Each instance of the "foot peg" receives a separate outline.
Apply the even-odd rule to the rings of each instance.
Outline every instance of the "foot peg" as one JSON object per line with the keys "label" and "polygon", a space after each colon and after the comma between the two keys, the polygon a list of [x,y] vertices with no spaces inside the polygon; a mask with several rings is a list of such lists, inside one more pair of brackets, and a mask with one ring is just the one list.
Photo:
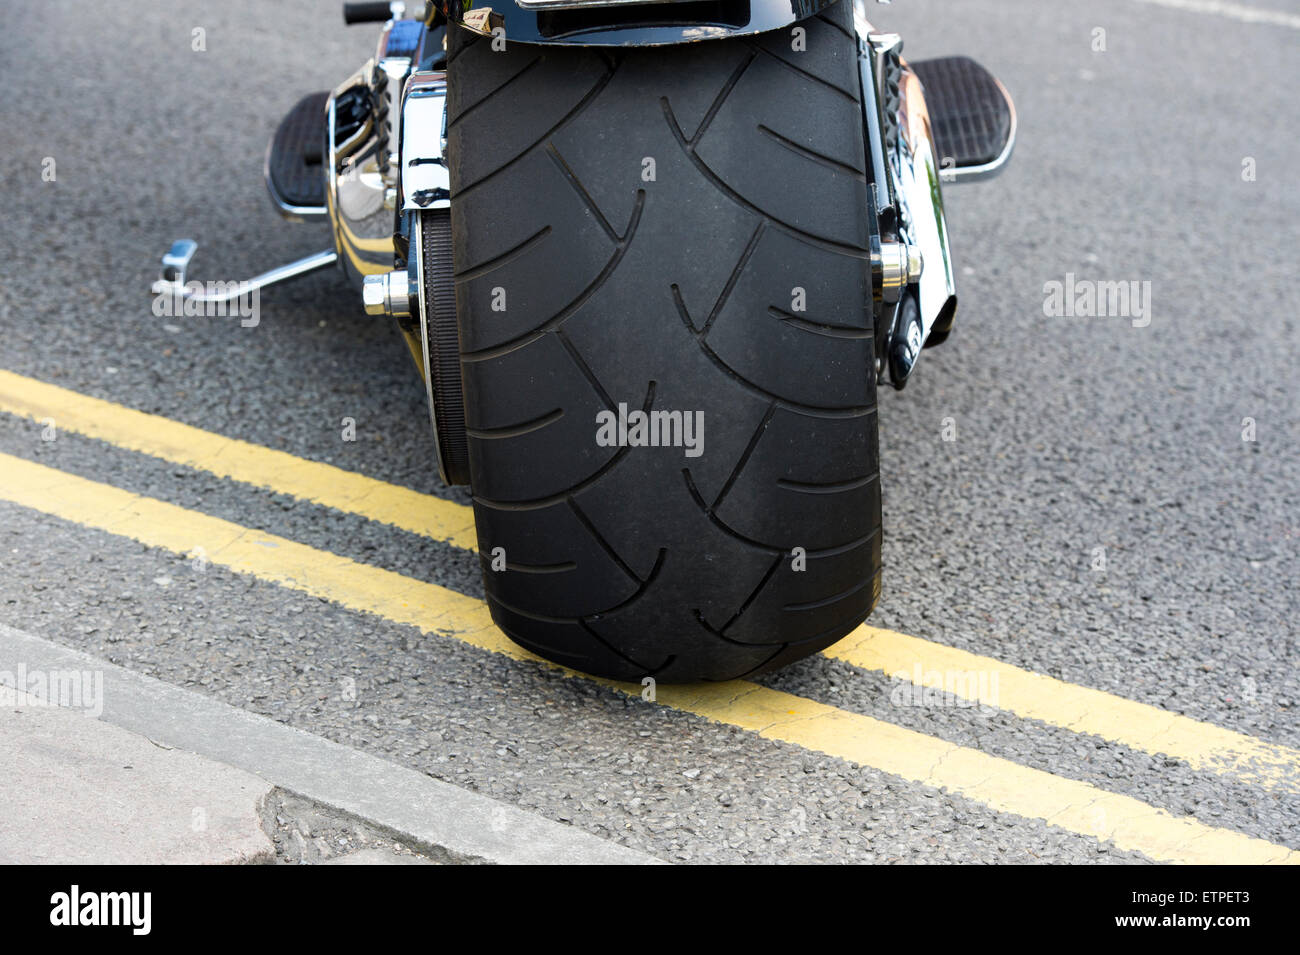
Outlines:
{"label": "foot peg", "polygon": [[261,288],[297,277],[334,264],[338,261],[337,252],[332,249],[322,251],[242,281],[223,281],[204,283],[185,281],[188,268],[198,244],[192,239],[176,240],[162,259],[160,277],[153,285],[151,291],[156,295],[170,294],[182,302],[193,301],[203,303],[230,302],[248,295]]}
{"label": "foot peg", "polygon": [[282,120],[268,148],[264,171],[267,188],[273,203],[282,216],[291,220],[327,216],[325,156],[328,92],[318,92],[302,98]]}
{"label": "foot peg", "polygon": [[1010,158],[1016,140],[1017,118],[1013,102],[1003,85],[980,64],[967,57],[948,57],[914,62],[909,65],[922,82],[943,182],[977,181],[997,175]]}

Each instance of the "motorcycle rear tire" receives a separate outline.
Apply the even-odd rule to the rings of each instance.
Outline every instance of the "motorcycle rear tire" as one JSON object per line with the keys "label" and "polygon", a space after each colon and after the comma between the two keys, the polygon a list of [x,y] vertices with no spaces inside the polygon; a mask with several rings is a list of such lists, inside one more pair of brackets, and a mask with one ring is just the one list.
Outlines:
{"label": "motorcycle rear tire", "polygon": [[[842,2],[803,22],[805,49],[794,31],[641,50],[506,44],[453,27],[449,36],[447,149],[452,183],[451,220],[469,464],[486,594],[494,620],[516,643],[545,658],[590,674],[624,680],[724,680],[761,673],[816,652],[848,634],[868,615],[879,597],[881,520],[865,148],[851,5]],[[637,411],[670,413],[655,420],[658,447],[634,427]],[[629,422],[629,434],[598,430],[611,417]]]}

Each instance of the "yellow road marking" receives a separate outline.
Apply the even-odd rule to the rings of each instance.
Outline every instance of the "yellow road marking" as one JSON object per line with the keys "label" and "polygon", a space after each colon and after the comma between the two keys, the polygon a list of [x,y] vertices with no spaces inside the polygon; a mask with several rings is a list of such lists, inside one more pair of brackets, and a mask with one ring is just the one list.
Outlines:
{"label": "yellow road marking", "polygon": [[1098,736],[1144,752],[1177,757],[1196,770],[1236,776],[1244,781],[1280,791],[1300,793],[1300,751],[1212,725],[1155,707],[1025,670],[1000,661],[900,633],[863,626],[822,653],[862,668],[903,676],[914,684],[953,691],[957,696],[1076,732]]}
{"label": "yellow road marking", "polygon": [[[902,675],[925,686],[943,687],[952,674],[982,674],[990,691],[996,674],[996,693],[980,691],[979,684],[953,687],[959,696],[1079,733],[1099,736],[1142,751],[1180,759],[1196,770],[1232,775],[1277,791],[1300,792],[1300,751],[1185,717],[1154,707],[1024,670],[993,659],[899,633],[863,626],[823,654],[861,668]],[[290,495],[472,550],[476,546],[472,508],[351,472],[223,436],[0,370],[0,411],[39,420],[52,418],[55,426],[175,463]]]}
{"label": "yellow road marking", "polygon": [[[760,735],[866,765],[915,783],[943,788],[998,810],[1040,820],[1077,834],[1106,840],[1159,861],[1187,863],[1300,864],[1300,853],[1263,840],[1179,817],[1141,802],[858,714],[747,682],[657,688],[660,703]],[[493,624],[483,603],[449,590],[275,536],[0,453],[0,498],[43,513],[185,555],[201,547],[211,563],[424,630],[439,630],[475,647],[550,666],[513,644]],[[641,686],[598,681],[630,695],[640,695]]]}
{"label": "yellow road marking", "polygon": [[330,465],[306,460],[283,452],[217,434],[5,371],[0,369],[0,410],[39,421],[51,418],[56,429],[64,429],[127,449],[350,513],[472,551],[477,546],[472,508]]}

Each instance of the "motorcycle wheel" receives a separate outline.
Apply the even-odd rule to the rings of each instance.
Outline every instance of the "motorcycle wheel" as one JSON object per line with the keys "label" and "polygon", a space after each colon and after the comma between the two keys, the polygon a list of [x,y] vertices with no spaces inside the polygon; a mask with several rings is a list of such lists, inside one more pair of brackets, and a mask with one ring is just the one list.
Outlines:
{"label": "motorcycle wheel", "polygon": [[803,22],[805,50],[794,31],[649,49],[508,45],[454,27],[449,37],[447,146],[452,180],[451,226],[468,454],[486,596],[496,623],[518,644],[549,660],[595,675],[626,680],[726,680],[774,669],[838,641],[866,617],[879,597],[881,511],[863,121],[851,6],[842,2]]}

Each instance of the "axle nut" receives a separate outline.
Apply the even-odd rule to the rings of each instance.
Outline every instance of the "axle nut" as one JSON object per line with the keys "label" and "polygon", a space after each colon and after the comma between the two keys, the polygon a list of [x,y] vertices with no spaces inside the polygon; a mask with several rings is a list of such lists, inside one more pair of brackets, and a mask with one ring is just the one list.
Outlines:
{"label": "axle nut", "polygon": [[404,270],[396,270],[381,274],[364,276],[362,290],[363,306],[367,314],[379,316],[405,317],[410,315],[410,291],[408,273]]}

